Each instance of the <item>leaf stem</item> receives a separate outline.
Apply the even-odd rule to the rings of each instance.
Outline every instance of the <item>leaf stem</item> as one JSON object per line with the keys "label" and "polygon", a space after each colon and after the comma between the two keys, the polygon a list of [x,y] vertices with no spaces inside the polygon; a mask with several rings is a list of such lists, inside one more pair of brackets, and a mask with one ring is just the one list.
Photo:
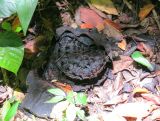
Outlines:
{"label": "leaf stem", "polygon": [[4,84],[9,84],[9,79],[8,78],[7,71],[5,69],[1,68],[1,70],[3,77]]}

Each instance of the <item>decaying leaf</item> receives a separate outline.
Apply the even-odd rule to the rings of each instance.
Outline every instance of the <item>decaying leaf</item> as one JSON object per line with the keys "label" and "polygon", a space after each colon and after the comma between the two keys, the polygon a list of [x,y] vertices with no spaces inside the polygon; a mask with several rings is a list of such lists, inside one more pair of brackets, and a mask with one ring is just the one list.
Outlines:
{"label": "decaying leaf", "polygon": [[151,119],[154,120],[160,120],[160,109],[156,109],[158,110],[154,110],[152,113]]}
{"label": "decaying leaf", "polygon": [[146,5],[142,8],[140,9],[139,16],[140,20],[143,20],[151,11],[154,7],[154,5],[152,4],[148,4]]}
{"label": "decaying leaf", "polygon": [[95,27],[99,24],[102,24],[103,23],[103,19],[94,11],[88,8],[82,7],[81,7],[76,11],[75,18],[76,22],[79,26],[80,25],[83,23],[89,24],[90,25],[94,27]]}
{"label": "decaying leaf", "polygon": [[125,69],[130,66],[133,62],[133,59],[128,56],[120,56],[121,59],[116,61],[113,61],[113,73],[116,73]]}
{"label": "decaying leaf", "polygon": [[113,3],[112,0],[106,0],[108,1],[104,0],[90,0],[90,2],[93,6],[102,11],[106,12],[108,14],[118,15],[118,12],[116,8],[115,8]]}
{"label": "decaying leaf", "polygon": [[122,49],[122,50],[126,50],[126,48],[127,44],[125,39],[122,39],[124,40],[120,40],[122,41],[118,43],[118,47]]}
{"label": "decaying leaf", "polygon": [[150,92],[145,88],[142,88],[138,87],[133,90],[133,95],[137,94],[148,93]]}
{"label": "decaying leaf", "polygon": [[145,99],[154,103],[157,105],[160,105],[160,96],[158,96],[151,94],[141,94],[141,96]]}
{"label": "decaying leaf", "polygon": [[117,40],[122,40],[124,37],[120,31],[120,30],[116,28],[120,28],[115,24],[112,23],[114,22],[110,22],[107,20],[105,20],[105,25],[104,34],[105,34],[109,37],[111,37]]}
{"label": "decaying leaf", "polygon": [[142,118],[147,116],[152,112],[153,108],[151,103],[135,102],[136,103],[131,103],[121,104],[117,106],[114,110],[114,112],[121,116],[125,117],[129,117]]}

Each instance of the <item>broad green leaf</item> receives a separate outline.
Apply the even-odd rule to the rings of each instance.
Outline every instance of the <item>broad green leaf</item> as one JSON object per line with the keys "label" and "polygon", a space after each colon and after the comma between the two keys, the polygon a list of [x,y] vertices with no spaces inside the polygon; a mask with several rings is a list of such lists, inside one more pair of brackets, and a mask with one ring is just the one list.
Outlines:
{"label": "broad green leaf", "polygon": [[24,48],[22,42],[22,40],[17,36],[18,35],[12,32],[0,32],[0,67],[4,68],[16,74],[17,74],[17,72],[22,62],[22,61],[24,54]]}
{"label": "broad green leaf", "polygon": [[66,114],[67,121],[74,121],[74,120],[76,117],[76,108],[74,104],[71,104],[67,107]]}
{"label": "broad green leaf", "polygon": [[4,22],[2,23],[2,27],[4,30],[11,31],[12,29],[12,27],[10,23],[8,22]]}
{"label": "broad green leaf", "polygon": [[10,121],[12,117],[13,118],[14,117],[17,111],[19,104],[19,102],[17,100],[11,107],[8,112],[5,118],[5,121]]}
{"label": "broad green leaf", "polygon": [[70,91],[67,95],[67,97],[66,98],[69,103],[75,104],[75,98],[77,94],[76,92]]}
{"label": "broad green leaf", "polygon": [[155,70],[154,69],[154,68],[150,62],[138,51],[135,51],[131,56],[135,61],[145,66],[151,71]]}
{"label": "broad green leaf", "polygon": [[7,113],[9,110],[11,106],[9,101],[7,101],[9,100],[5,101],[3,105],[1,115],[2,113],[2,120],[4,120],[7,114]]}
{"label": "broad green leaf", "polygon": [[75,100],[76,104],[80,104],[85,105],[87,104],[87,98],[86,94],[82,93],[78,93],[76,97],[75,96]]}
{"label": "broad green leaf", "polygon": [[49,100],[45,102],[47,103],[56,103],[61,101],[66,97],[62,96],[56,96],[52,98]]}
{"label": "broad green leaf", "polygon": [[82,120],[86,119],[85,118],[85,114],[84,110],[82,110],[78,108],[76,111],[77,116]]}
{"label": "broad green leaf", "polygon": [[53,89],[48,89],[48,93],[49,91],[50,93],[58,96],[62,96],[66,97],[66,95],[64,91],[58,88],[51,88]]}
{"label": "broad green leaf", "polygon": [[15,13],[16,13],[16,7],[15,0],[0,0],[0,18],[5,18],[10,16]]}
{"label": "broad green leaf", "polygon": [[38,3],[38,0],[15,0],[16,2],[16,8],[20,22],[24,33],[25,36],[27,31],[27,30],[32,17],[36,7]]}

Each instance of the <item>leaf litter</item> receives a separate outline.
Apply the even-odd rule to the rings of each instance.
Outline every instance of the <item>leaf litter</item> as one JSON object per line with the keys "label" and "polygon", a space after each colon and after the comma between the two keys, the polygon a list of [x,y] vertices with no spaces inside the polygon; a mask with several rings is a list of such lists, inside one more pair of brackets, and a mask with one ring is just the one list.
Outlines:
{"label": "leaf litter", "polygon": [[[121,52],[117,58],[112,60],[113,64],[110,75],[103,84],[96,86],[93,85],[93,87],[86,91],[88,95],[88,103],[87,105],[88,111],[85,112],[88,113],[87,120],[92,121],[94,120],[101,121],[156,121],[160,120],[160,80],[160,69],[158,68],[160,65],[160,50],[159,29],[156,21],[154,12],[159,12],[154,5],[150,3],[142,3],[140,11],[134,11],[138,3],[134,1],[129,1],[125,0],[121,3],[114,1],[109,0],[107,3],[105,0],[96,1],[92,0],[88,4],[88,6],[78,7],[73,18],[71,14],[74,14],[68,12],[66,13],[62,12],[61,17],[63,25],[71,26],[75,28],[79,26],[81,28],[86,29],[97,29],[101,33],[110,38],[117,41],[117,45],[115,44],[114,46],[118,46]],[[131,56],[136,50],[140,52],[150,63],[154,65],[154,69],[150,71],[144,66],[134,61],[135,60]],[[67,109],[67,111],[73,111],[71,106],[67,108],[69,104],[65,102],[61,102],[55,106],[52,112],[52,116],[57,115],[58,120],[62,120],[63,110]],[[37,41],[36,42],[37,37],[32,38],[28,38],[31,40],[26,42],[26,49],[28,49],[27,53],[30,55],[31,54],[39,53],[40,50],[38,45],[36,45]],[[52,84],[67,92],[73,89],[69,86],[56,81]],[[65,0],[63,4],[57,3],[59,10],[64,10],[69,8],[69,2]],[[50,25],[46,24],[46,22],[43,18],[44,25],[50,29]],[[66,117],[69,119],[74,120],[73,117],[75,117],[75,113],[70,117]],[[1,102],[6,98],[5,92],[3,96]],[[19,23],[17,22],[12,26],[15,26]],[[133,4],[129,3],[132,2]]]}

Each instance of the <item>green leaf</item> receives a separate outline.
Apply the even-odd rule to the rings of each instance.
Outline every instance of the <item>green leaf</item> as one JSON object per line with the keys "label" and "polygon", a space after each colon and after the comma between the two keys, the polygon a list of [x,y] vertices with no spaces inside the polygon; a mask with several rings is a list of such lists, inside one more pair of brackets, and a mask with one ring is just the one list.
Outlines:
{"label": "green leaf", "polygon": [[15,31],[17,33],[19,33],[22,29],[22,27],[17,27]]}
{"label": "green leaf", "polygon": [[0,18],[5,18],[10,16],[14,13],[16,13],[16,7],[15,0],[0,0]]}
{"label": "green leaf", "polygon": [[2,28],[5,30],[10,31],[12,30],[11,24],[8,22],[3,22],[2,24]]}
{"label": "green leaf", "polygon": [[75,96],[78,94],[76,92],[70,91],[67,95],[67,97],[66,98],[69,103],[75,104]]}
{"label": "green leaf", "polygon": [[32,17],[36,7],[38,3],[38,0],[15,0],[16,2],[16,7],[19,19],[24,33],[25,36],[27,31],[27,30]]}
{"label": "green leaf", "polygon": [[66,111],[66,115],[67,121],[74,121],[74,120],[76,117],[76,108],[74,104],[70,104],[67,108]]}
{"label": "green leaf", "polygon": [[66,95],[64,91],[58,88],[51,88],[53,89],[48,89],[48,93],[49,91],[50,93],[55,95],[60,96],[66,97]]}
{"label": "green leaf", "polygon": [[24,54],[24,48],[22,42],[22,40],[17,36],[18,35],[12,32],[0,32],[0,67],[4,68],[16,74],[17,74],[17,72],[22,62],[22,61]]}
{"label": "green leaf", "polygon": [[155,70],[154,69],[154,68],[150,62],[138,51],[135,51],[131,56],[135,61],[145,66],[151,71]]}
{"label": "green leaf", "polygon": [[87,98],[86,94],[82,93],[78,93],[76,97],[75,96],[75,100],[76,104],[80,104],[85,105],[87,104]]}
{"label": "green leaf", "polygon": [[82,120],[86,119],[85,118],[85,114],[84,110],[80,110],[78,107],[78,110],[76,112],[77,116]]}
{"label": "green leaf", "polygon": [[11,106],[9,101],[5,101],[3,105],[1,115],[2,113],[2,120],[4,120],[7,114],[7,113],[9,110]]}
{"label": "green leaf", "polygon": [[5,121],[10,121],[12,117],[13,118],[14,117],[17,111],[19,104],[19,102],[17,100],[11,107],[8,112],[5,118]]}
{"label": "green leaf", "polygon": [[66,97],[62,96],[56,96],[52,98],[49,100],[45,102],[47,103],[56,103],[61,101]]}

